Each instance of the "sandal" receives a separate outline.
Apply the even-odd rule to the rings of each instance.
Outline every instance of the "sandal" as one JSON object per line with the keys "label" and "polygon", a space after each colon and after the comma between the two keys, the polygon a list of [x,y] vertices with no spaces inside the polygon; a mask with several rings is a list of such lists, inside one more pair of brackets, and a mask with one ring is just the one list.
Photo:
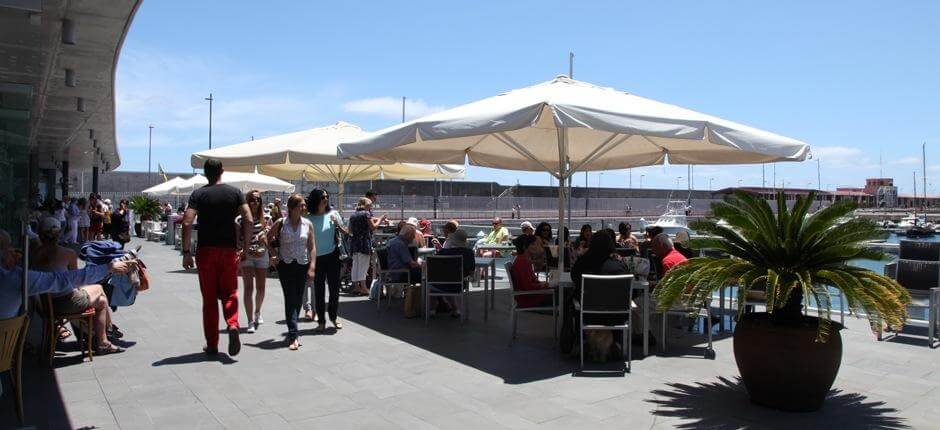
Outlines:
{"label": "sandal", "polygon": [[69,329],[64,326],[60,326],[59,329],[58,336],[58,340],[61,341],[66,341],[70,336],[71,338],[72,333]]}
{"label": "sandal", "polygon": [[332,321],[332,326],[333,324],[334,328],[338,330],[343,328],[343,326],[342,322],[337,319]]}
{"label": "sandal", "polygon": [[294,339],[289,345],[288,348],[289,350],[296,351],[301,345],[298,339]]}
{"label": "sandal", "polygon": [[103,347],[99,346],[95,351],[95,354],[99,356],[112,354],[121,353],[125,352],[125,349],[116,346],[112,344]]}

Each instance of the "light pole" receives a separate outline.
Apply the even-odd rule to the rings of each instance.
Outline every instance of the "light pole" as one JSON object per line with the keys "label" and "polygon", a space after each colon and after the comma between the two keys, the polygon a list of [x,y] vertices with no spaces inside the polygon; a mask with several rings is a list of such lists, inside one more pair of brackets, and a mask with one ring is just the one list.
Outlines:
{"label": "light pole", "polygon": [[641,174],[640,177],[639,188],[642,189],[643,187],[643,179],[645,176],[645,174]]}
{"label": "light pole", "polygon": [[210,93],[209,97],[205,98],[205,100],[209,101],[209,132],[208,137],[209,149],[213,148],[212,147],[212,121],[213,101],[214,99],[212,93]]}
{"label": "light pole", "polygon": [[708,188],[710,192],[712,189],[712,182],[713,182],[715,178],[711,177],[713,178],[709,178],[709,184]]}
{"label": "light pole", "polygon": [[678,176],[676,179],[676,190],[679,190],[680,185],[680,181],[685,177],[681,176]]}
{"label": "light pole", "polygon": [[148,136],[148,186],[152,184],[151,162],[152,156],[152,131],[154,127],[153,125],[149,125]]}

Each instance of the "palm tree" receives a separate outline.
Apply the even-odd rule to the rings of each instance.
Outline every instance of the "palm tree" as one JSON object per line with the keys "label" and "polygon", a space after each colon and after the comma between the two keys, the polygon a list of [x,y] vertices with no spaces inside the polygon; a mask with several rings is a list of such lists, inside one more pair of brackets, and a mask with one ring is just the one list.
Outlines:
{"label": "palm tree", "polygon": [[[882,260],[883,252],[864,247],[864,242],[884,237],[872,221],[855,219],[839,224],[838,219],[851,213],[856,208],[853,202],[838,202],[807,217],[807,212],[816,194],[811,192],[806,198],[798,197],[792,209],[788,209],[782,193],[778,194],[776,216],[767,200],[759,199],[740,191],[736,192],[723,202],[712,204],[714,218],[693,223],[691,228],[715,237],[693,241],[695,247],[717,249],[733,258],[698,257],[674,268],[663,277],[655,292],[660,310],[667,310],[677,301],[689,305],[705,302],[717,290],[731,286],[738,286],[738,316],[743,314],[745,298],[751,290],[765,292],[767,313],[774,324],[797,325],[803,322],[802,306],[804,297],[812,296],[818,305],[819,313],[816,341],[824,343],[829,333],[831,305],[828,287],[840,289],[851,314],[863,309],[874,328],[883,321],[895,329],[900,329],[907,318],[906,305],[910,303],[910,294],[894,280],[869,270],[849,265],[850,260],[861,259]],[[725,220],[720,226],[716,219]]]}

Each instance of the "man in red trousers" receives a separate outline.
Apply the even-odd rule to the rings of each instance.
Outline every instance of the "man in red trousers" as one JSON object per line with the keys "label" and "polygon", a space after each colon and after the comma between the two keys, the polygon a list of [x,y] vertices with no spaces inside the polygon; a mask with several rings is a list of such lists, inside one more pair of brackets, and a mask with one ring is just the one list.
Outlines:
{"label": "man in red trousers", "polygon": [[228,352],[231,357],[237,355],[240,351],[237,287],[237,276],[238,260],[245,250],[237,250],[235,217],[240,215],[242,220],[240,232],[243,236],[242,244],[251,243],[253,220],[243,193],[231,186],[219,183],[223,172],[222,162],[211,158],[204,163],[204,174],[209,184],[192,192],[183,221],[182,243],[183,253],[183,268],[188,269],[194,267],[190,236],[193,223],[198,214],[198,247],[195,258],[203,302],[203,325],[206,344],[204,351],[209,355],[217,355],[219,338],[218,323],[218,305],[215,301],[221,301],[229,338]]}

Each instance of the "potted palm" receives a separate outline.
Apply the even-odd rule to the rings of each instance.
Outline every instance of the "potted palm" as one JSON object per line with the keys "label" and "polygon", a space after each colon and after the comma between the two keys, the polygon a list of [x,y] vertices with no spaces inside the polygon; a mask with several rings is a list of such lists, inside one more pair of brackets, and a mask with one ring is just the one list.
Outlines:
{"label": "potted palm", "polygon": [[[851,265],[850,260],[863,259],[882,260],[884,253],[864,247],[864,242],[884,236],[870,220],[854,219],[841,223],[836,221],[855,210],[854,202],[838,202],[807,217],[815,195],[797,198],[792,209],[788,208],[783,194],[778,194],[776,215],[769,202],[738,191],[726,200],[712,205],[713,218],[693,223],[690,227],[713,237],[694,241],[692,246],[719,250],[732,258],[698,257],[674,268],[662,278],[655,292],[659,310],[665,310],[676,304],[691,305],[704,302],[720,289],[737,286],[738,321],[733,340],[734,354],[741,376],[752,402],[777,409],[793,411],[812,411],[820,408],[838,373],[842,354],[841,325],[831,320],[831,288],[839,290],[851,315],[863,310],[875,330],[882,323],[899,330],[907,318],[906,306],[911,297],[897,282],[878,273]],[[745,298],[764,300],[767,312],[745,312]],[[811,297],[819,309],[812,315],[803,315],[804,300]]]}
{"label": "potted palm", "polygon": [[[135,216],[139,216],[139,221],[149,221],[159,216],[161,209],[158,201],[149,198],[145,196],[134,196],[129,199],[128,206],[134,212]],[[135,222],[135,232],[138,237],[142,237],[142,226],[141,222]]]}

